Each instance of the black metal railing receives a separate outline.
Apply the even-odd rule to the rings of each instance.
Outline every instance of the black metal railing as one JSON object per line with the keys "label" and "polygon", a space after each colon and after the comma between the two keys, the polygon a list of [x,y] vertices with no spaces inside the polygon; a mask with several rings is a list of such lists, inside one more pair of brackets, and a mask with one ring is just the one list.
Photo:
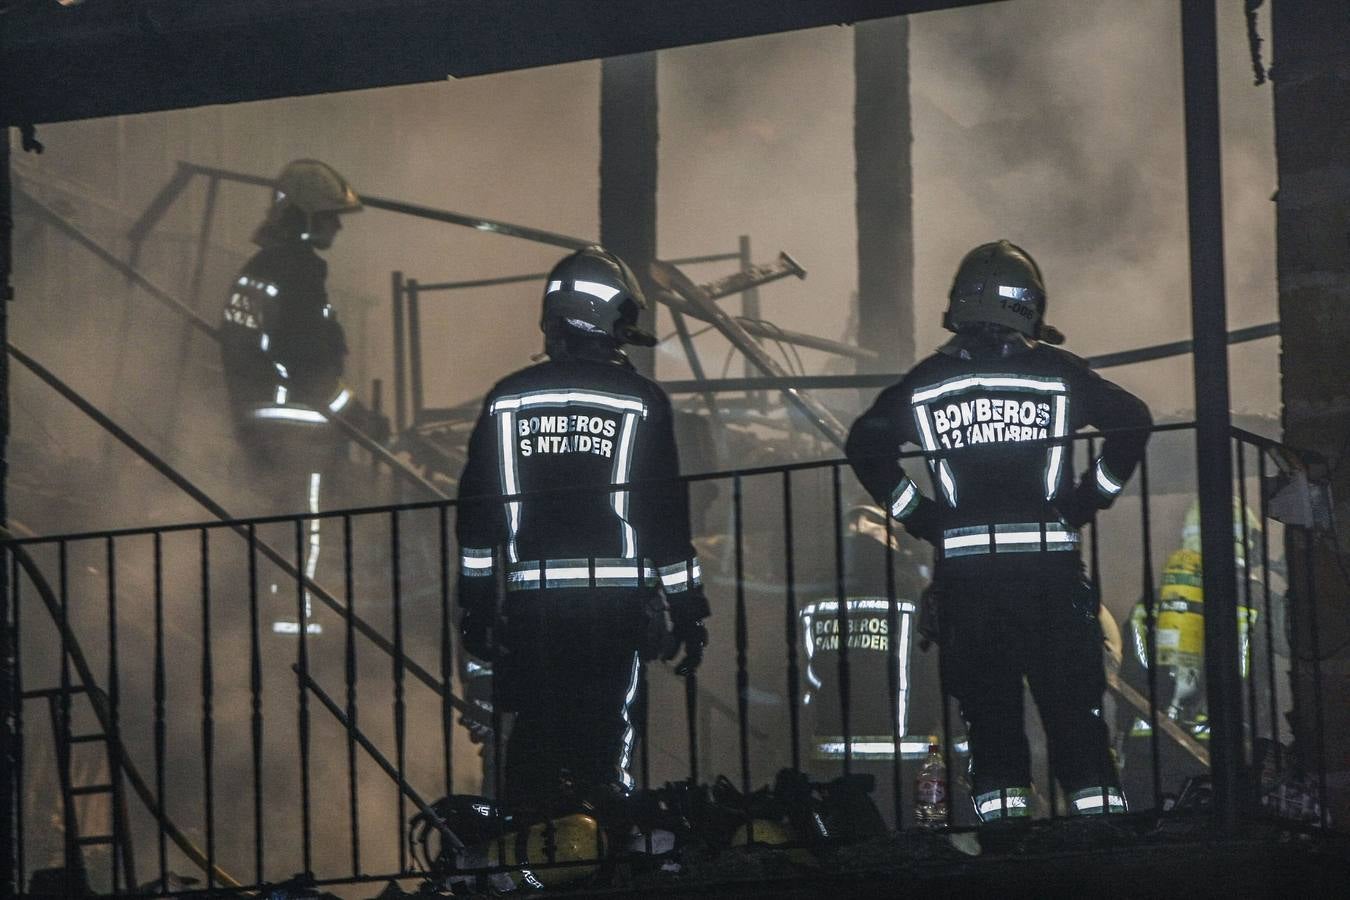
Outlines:
{"label": "black metal railing", "polygon": [[[199,868],[203,890],[272,884],[304,871],[323,885],[424,877],[425,855],[406,827],[415,810],[438,821],[426,794],[502,794],[502,741],[490,737],[478,763],[465,724],[501,735],[504,712],[491,696],[486,708],[464,699],[465,659],[458,656],[452,599],[456,500],[7,540],[20,659],[15,701],[21,738],[19,857],[26,875],[60,858],[67,870],[85,868],[103,890],[130,891],[151,870],[154,894],[178,893],[172,873]],[[878,779],[877,801],[894,827],[908,827],[914,806],[906,783],[919,763],[902,751],[917,736],[941,743],[951,784],[948,826],[973,825],[961,788],[965,746],[958,713],[917,661],[918,590],[932,564],[885,516],[873,527],[856,518],[853,497],[865,503],[844,461],[826,460],[691,476],[730,489],[715,500],[726,528],[700,536],[714,637],[699,676],[682,681],[653,672],[641,682],[639,786],[692,783],[732,771],[744,796],[784,768],[824,778],[864,770]],[[1255,435],[1234,430],[1236,539],[1242,543],[1242,659],[1231,662],[1246,674],[1243,741],[1253,814],[1263,806],[1328,826],[1320,654],[1312,573],[1280,595],[1271,546],[1313,547],[1311,530],[1281,526],[1269,516],[1270,453],[1288,450]],[[1132,687],[1121,670],[1111,675],[1112,694],[1133,744],[1125,755],[1126,771],[1147,773],[1128,797],[1135,811],[1191,810],[1207,768],[1203,717],[1179,712],[1174,666],[1170,698],[1160,662],[1157,543],[1191,495],[1186,471],[1191,425],[1158,426],[1148,454],[1117,506],[1087,527],[1085,562],[1104,603],[1144,622],[1141,682]],[[886,636],[883,674],[869,680],[859,668],[872,661],[853,612],[875,611],[866,627]],[[513,860],[504,847],[472,871],[568,869],[586,861]],[[866,582],[848,548],[870,538],[881,545],[882,570]],[[1049,787],[1041,815],[1064,814],[1048,759],[1037,753],[1038,782]],[[888,719],[885,735],[854,741],[879,693]],[[833,640],[833,686],[823,683],[813,625]],[[918,732],[907,734],[903,715],[924,694],[938,698]],[[713,741],[713,706],[729,713],[735,741]],[[52,734],[33,724],[32,703],[50,703]],[[1119,600],[1137,572],[1139,614]],[[841,744],[838,754],[823,754],[822,733]],[[745,804],[745,830],[753,841],[757,821]],[[1091,455],[1102,435],[1077,435]],[[819,708],[831,694],[831,722]],[[637,850],[654,847],[647,829]]]}

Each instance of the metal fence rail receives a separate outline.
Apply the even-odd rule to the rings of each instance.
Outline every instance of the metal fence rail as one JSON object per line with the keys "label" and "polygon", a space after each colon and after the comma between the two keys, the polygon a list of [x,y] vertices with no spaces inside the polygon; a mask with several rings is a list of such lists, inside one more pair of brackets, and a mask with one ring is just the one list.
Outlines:
{"label": "metal fence rail", "polygon": [[[501,734],[503,712],[490,697],[491,712],[460,700],[468,659],[458,655],[451,596],[456,500],[6,540],[3,545],[14,583],[13,625],[20,647],[20,858],[26,876],[61,859],[106,890],[130,891],[151,872],[154,894],[177,893],[172,874],[199,868],[205,889],[273,884],[302,871],[329,885],[425,877],[407,822],[416,811],[439,821],[428,799],[443,794],[501,794],[501,740],[473,754],[464,722]],[[925,675],[914,632],[918,585],[930,573],[931,558],[889,524],[869,539],[855,509],[863,501],[844,461],[829,460],[692,476],[718,484],[711,533],[697,536],[714,611],[714,640],[698,680],[664,678],[655,665],[641,687],[639,786],[646,788],[731,774],[745,796],[780,769],[807,771],[820,780],[864,770],[879,780],[874,799],[897,828],[913,821],[913,743],[941,743],[956,800],[947,808],[950,828],[971,825],[961,785],[964,741],[959,714]],[[1251,519],[1239,512],[1234,538],[1243,546],[1240,596],[1205,601],[1238,605],[1244,659],[1243,770],[1253,772],[1247,815],[1267,806],[1326,825],[1326,769],[1314,585],[1279,591],[1268,495],[1270,441],[1234,432],[1235,509],[1256,505]],[[1136,813],[1187,812],[1182,773],[1206,774],[1203,722],[1178,715],[1160,669],[1157,545],[1186,497],[1151,495],[1147,457],[1119,504],[1087,528],[1084,557],[1093,583],[1116,607],[1136,589],[1144,627],[1142,683],[1113,671],[1111,695],[1131,743],[1124,765],[1139,785],[1128,797]],[[1037,780],[1048,789],[1040,815],[1064,814],[1049,762],[1037,753]],[[863,571],[848,548],[872,538],[882,547],[881,571]],[[307,540],[318,529],[339,549],[306,573]],[[906,717],[922,696],[936,697],[936,711],[907,734]],[[889,712],[884,735],[859,730],[877,703]],[[1154,440],[1190,440],[1191,425],[1157,427]],[[885,654],[880,677],[862,674],[876,646]],[[581,863],[530,859],[534,872]],[[38,702],[51,705],[51,728],[38,724]],[[283,617],[298,624],[292,634],[268,628]],[[1090,454],[1101,434],[1075,436]],[[523,865],[480,865],[472,871],[520,870]],[[1312,536],[1299,532],[1290,543],[1311,548]],[[745,828],[753,841],[755,824],[747,804]]]}

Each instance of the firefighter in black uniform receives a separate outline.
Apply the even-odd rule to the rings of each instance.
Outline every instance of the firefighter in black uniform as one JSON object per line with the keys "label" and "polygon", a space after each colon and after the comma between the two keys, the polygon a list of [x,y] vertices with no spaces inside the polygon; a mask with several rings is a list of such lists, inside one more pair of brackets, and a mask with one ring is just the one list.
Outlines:
{"label": "firefighter in black uniform", "polygon": [[[253,469],[252,481],[263,498],[280,505],[280,512],[318,512],[323,481],[339,461],[345,445],[327,415],[361,416],[362,412],[341,379],[347,349],[343,330],[328,299],[326,288],[327,264],[315,250],[328,250],[341,227],[341,216],[362,209],[359,199],[341,175],[321,161],[305,159],[290,162],[279,175],[265,219],[252,238],[260,248],[234,279],[224,308],[220,334],[224,369],[236,428]],[[305,558],[305,573],[312,578],[318,565],[320,545],[319,519],[310,522]],[[290,633],[301,625],[281,620],[273,625],[277,633]],[[319,631],[317,623],[307,623],[310,631]]]}
{"label": "firefighter in black uniform", "polygon": [[651,345],[655,340],[635,324],[645,301],[634,276],[619,259],[595,246],[565,257],[548,276],[541,320],[548,360],[510,375],[490,390],[472,435],[460,487],[459,515],[461,635],[468,652],[494,663],[496,703],[516,716],[507,742],[502,800],[510,807],[552,810],[575,799],[604,804],[630,792],[641,663],[659,651],[666,660],[685,650],[677,673],[688,674],[700,663],[707,634],[701,620],[709,614],[689,530],[688,497],[679,472],[669,399],[659,387],[636,372],[621,349],[624,343]]}
{"label": "firefighter in black uniform", "polygon": [[[925,758],[930,744],[938,741],[943,727],[936,652],[921,653],[917,624],[918,602],[930,574],[929,561],[914,542],[902,541],[900,529],[887,530],[885,510],[868,502],[847,510],[844,544],[847,633],[851,684],[870,686],[850,695],[850,747],[853,771],[875,776],[874,796],[884,819],[892,819],[893,764],[897,748],[902,757],[901,778],[910,781]],[[812,772],[835,777],[845,753],[838,681],[840,627],[835,595],[805,604],[799,611],[807,661],[802,706],[810,724]],[[892,635],[889,620],[891,594],[896,598],[896,631]],[[891,663],[896,667],[897,697],[889,693]],[[894,740],[897,729],[901,738],[898,749]]]}
{"label": "firefighter in black uniform", "polygon": [[[1023,723],[1023,678],[1028,682],[1047,733],[1050,764],[1074,813],[1125,811],[1101,707],[1105,685],[1097,597],[1084,576],[1078,529],[1115,500],[1143,454],[1152,418],[1141,400],[1092,372],[1080,358],[1046,345],[1064,340],[1044,319],[1046,296],[1040,270],[1027,252],[1005,240],[976,247],[963,259],[956,274],[944,323],[956,336],[883,393],[853,427],[845,450],[862,484],[912,534],[936,546],[935,581],[943,690],[958,700],[967,725],[972,757],[972,799],[982,822],[1031,815],[1030,756]],[[1108,432],[1099,455],[1075,482],[1072,433],[1088,425]],[[924,496],[896,458],[906,443],[921,446],[939,501]]]}

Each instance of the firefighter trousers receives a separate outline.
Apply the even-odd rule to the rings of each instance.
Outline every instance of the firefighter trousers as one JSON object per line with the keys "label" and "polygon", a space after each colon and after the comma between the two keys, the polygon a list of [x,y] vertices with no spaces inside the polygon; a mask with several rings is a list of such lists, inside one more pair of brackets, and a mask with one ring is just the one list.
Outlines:
{"label": "firefighter trousers", "polygon": [[643,605],[639,597],[598,596],[585,590],[560,589],[544,591],[521,591],[507,601],[508,654],[496,668],[503,709],[516,713],[505,751],[502,798],[508,808],[547,807],[561,800],[586,800],[602,803],[633,788],[632,764],[640,727],[641,658]]}
{"label": "firefighter trousers", "polygon": [[1076,558],[1037,566],[1030,560],[963,560],[958,570],[938,573],[941,673],[944,692],[956,698],[968,729],[971,754],[972,799],[982,820],[1031,815],[1031,755],[1024,725],[1023,681],[1028,685],[1045,729],[1050,770],[1064,791],[1069,809],[1075,812],[1125,811],[1110,750],[1108,728],[1100,713],[1105,685],[1102,633],[1096,615],[1098,599]]}

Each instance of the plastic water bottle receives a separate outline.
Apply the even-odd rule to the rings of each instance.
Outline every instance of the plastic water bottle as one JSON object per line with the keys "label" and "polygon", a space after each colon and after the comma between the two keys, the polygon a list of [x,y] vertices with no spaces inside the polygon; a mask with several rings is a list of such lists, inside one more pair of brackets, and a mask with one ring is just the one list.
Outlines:
{"label": "plastic water bottle", "polygon": [[938,744],[929,744],[928,754],[916,778],[915,785],[915,818],[918,825],[928,828],[935,828],[946,824],[948,807],[947,792],[947,774],[944,759]]}

